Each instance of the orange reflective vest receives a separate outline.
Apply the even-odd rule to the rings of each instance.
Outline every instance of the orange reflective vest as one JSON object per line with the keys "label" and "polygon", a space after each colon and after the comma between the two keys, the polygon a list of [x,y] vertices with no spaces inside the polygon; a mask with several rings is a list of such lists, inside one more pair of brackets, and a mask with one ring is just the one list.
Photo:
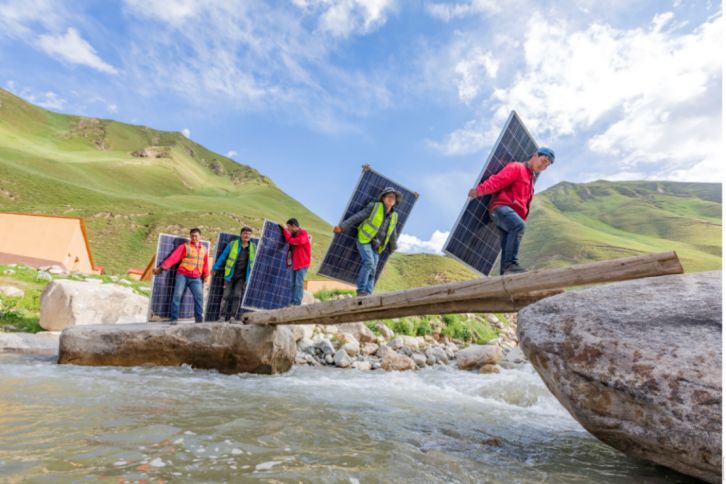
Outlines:
{"label": "orange reflective vest", "polygon": [[199,249],[190,243],[185,243],[186,250],[185,255],[180,264],[178,269],[183,269],[189,273],[193,273],[196,268],[201,275],[203,271],[206,254],[206,248],[201,243]]}

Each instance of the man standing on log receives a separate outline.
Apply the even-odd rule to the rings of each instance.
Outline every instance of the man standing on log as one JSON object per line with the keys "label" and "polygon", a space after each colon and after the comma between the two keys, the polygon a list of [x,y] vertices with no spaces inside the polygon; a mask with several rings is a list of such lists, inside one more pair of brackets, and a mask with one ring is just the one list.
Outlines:
{"label": "man standing on log", "polygon": [[199,323],[203,321],[203,283],[207,282],[209,274],[208,257],[207,250],[201,242],[201,231],[197,227],[190,230],[190,241],[180,245],[157,267],[152,271],[156,276],[164,270],[168,270],[176,264],[180,263],[176,271],[175,283],[170,312],[170,325],[177,324],[181,301],[187,288],[191,291],[194,301],[194,312],[195,322]]}
{"label": "man standing on log", "polygon": [[398,214],[394,208],[401,202],[402,194],[392,187],[387,187],[381,193],[377,200],[370,202],[367,206],[344,221],[334,229],[334,233],[341,233],[357,227],[357,238],[356,245],[361,258],[361,265],[357,279],[357,296],[366,296],[373,293],[376,276],[376,271],[380,256],[387,247],[391,253],[397,249],[397,230]]}
{"label": "man standing on log", "polygon": [[510,162],[499,172],[469,191],[468,195],[472,198],[493,194],[488,209],[492,219],[501,232],[501,242],[500,275],[527,272],[518,263],[518,252],[534,192],[535,174],[545,170],[554,163],[555,157],[553,150],[542,146],[525,162]]}
{"label": "man standing on log", "polygon": [[304,280],[311,262],[311,239],[307,232],[300,225],[296,218],[290,218],[285,225],[280,224],[283,235],[290,247],[288,254],[288,267],[292,265],[292,284],[291,305],[301,305],[304,292]]}
{"label": "man standing on log", "polygon": [[213,266],[213,274],[224,266],[224,289],[220,307],[219,319],[229,322],[231,318],[235,318],[244,292],[245,286],[255,260],[256,244],[250,241],[252,229],[246,226],[241,229],[240,238],[234,240],[228,244]]}

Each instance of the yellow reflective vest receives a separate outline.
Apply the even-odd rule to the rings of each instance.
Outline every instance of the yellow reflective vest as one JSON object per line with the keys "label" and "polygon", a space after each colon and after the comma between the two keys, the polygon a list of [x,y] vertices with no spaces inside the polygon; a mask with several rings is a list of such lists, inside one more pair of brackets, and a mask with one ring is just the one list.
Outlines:
{"label": "yellow reflective vest", "polygon": [[[385,210],[383,202],[377,202],[374,205],[370,215],[358,226],[358,241],[363,244],[370,243],[378,232],[385,218]],[[392,234],[397,224],[398,216],[397,212],[393,211],[391,217],[387,230],[385,241],[377,250],[380,255],[388,245]]]}

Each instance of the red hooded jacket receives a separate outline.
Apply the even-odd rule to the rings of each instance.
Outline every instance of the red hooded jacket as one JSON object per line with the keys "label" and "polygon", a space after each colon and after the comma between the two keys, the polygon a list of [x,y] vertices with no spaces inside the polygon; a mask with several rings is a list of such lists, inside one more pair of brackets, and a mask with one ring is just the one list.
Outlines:
{"label": "red hooded jacket", "polygon": [[290,246],[290,249],[292,253],[292,264],[293,270],[297,270],[310,267],[311,258],[311,246],[309,234],[304,229],[300,228],[294,236],[288,230],[283,229],[283,235]]}
{"label": "red hooded jacket", "polygon": [[489,204],[489,211],[492,212],[496,207],[506,205],[514,209],[523,220],[527,218],[534,191],[534,173],[525,163],[517,162],[510,162],[499,172],[478,185],[476,189],[480,196],[494,194]]}

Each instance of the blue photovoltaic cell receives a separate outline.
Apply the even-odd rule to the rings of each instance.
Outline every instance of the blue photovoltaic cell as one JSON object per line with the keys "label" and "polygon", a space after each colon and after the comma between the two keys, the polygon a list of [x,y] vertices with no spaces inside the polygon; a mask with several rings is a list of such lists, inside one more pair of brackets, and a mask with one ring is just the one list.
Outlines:
{"label": "blue photovoltaic cell", "polygon": [[[499,254],[501,247],[501,236],[499,230],[490,219],[487,208],[491,199],[490,195],[468,200],[458,218],[444,246],[443,251],[484,275],[489,274]],[[497,173],[507,164],[513,161],[526,161],[537,150],[538,146],[523,124],[516,112],[512,111],[505,126],[491,152],[483,170],[476,181],[477,185]]]}
{"label": "blue photovoltaic cell", "polygon": [[[221,303],[224,287],[224,271],[222,267],[211,280],[207,296],[205,315],[205,321],[218,321],[221,308]],[[220,257],[227,245],[235,240],[239,240],[239,235],[221,232],[218,237],[215,248],[214,263]],[[238,318],[240,313],[247,311],[239,307],[236,316]],[[253,243],[257,244],[259,239],[253,237],[249,240]]]}
{"label": "blue photovoltaic cell", "polygon": [[278,224],[265,219],[262,233],[255,257],[255,261],[247,283],[242,302],[242,308],[255,310],[260,309],[274,309],[289,306],[291,301],[292,275],[292,268],[287,266],[287,259],[289,247]]}
{"label": "blue photovoltaic cell", "polygon": [[[397,230],[399,237],[402,232],[403,228],[419,195],[407,189],[365,166],[363,172],[342,217],[341,222],[365,207],[372,201],[377,200],[382,190],[389,186],[398,190],[402,195],[402,202],[395,208],[399,215]],[[323,259],[318,273],[345,283],[355,284],[360,267],[361,261],[356,245],[357,233],[357,228],[353,227],[349,232],[334,235],[330,245]],[[389,257],[390,253],[387,249],[381,254],[376,273],[377,281]]]}
{"label": "blue photovoltaic cell", "polygon": [[[149,320],[168,319],[170,316],[170,308],[174,287],[176,272],[176,267],[173,268],[153,277],[151,298],[149,308]],[[160,234],[158,241],[156,255],[156,265],[159,265],[173,252],[176,247],[189,241],[188,238],[165,234]],[[194,306],[191,291],[186,290],[180,307],[179,319],[193,319],[194,315]],[[202,243],[209,252],[210,243],[208,241],[202,241]]]}

